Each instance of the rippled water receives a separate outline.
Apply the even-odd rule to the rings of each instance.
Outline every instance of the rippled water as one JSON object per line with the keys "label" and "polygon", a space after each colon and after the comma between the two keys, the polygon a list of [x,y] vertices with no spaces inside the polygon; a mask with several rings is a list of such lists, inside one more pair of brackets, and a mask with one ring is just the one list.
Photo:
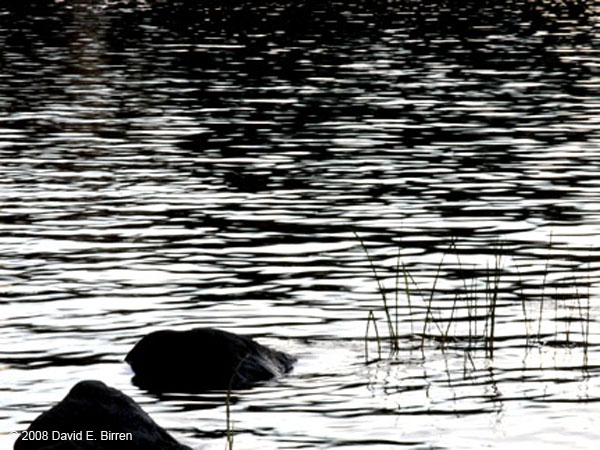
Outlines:
{"label": "rippled water", "polygon": [[[25,429],[33,418],[59,401],[78,380],[95,377],[128,393],[179,440],[196,448],[222,448],[226,441],[224,395],[154,397],[132,386],[124,355],[141,336],[156,329],[213,326],[256,337],[261,342],[297,355],[300,360],[291,375],[237,395],[232,410],[236,448],[506,448],[525,444],[551,448],[595,448],[600,435],[594,421],[598,414],[599,385],[600,171],[600,7],[595,1],[494,1],[220,2],[147,1],[40,2],[0,7],[0,256],[1,361],[0,440],[7,449],[12,445],[11,431]],[[386,293],[400,349],[390,355],[383,303],[371,262]],[[380,359],[372,323],[365,355],[365,335],[369,311],[373,312],[384,343]],[[497,301],[493,359],[481,336],[490,336],[490,304]]]}

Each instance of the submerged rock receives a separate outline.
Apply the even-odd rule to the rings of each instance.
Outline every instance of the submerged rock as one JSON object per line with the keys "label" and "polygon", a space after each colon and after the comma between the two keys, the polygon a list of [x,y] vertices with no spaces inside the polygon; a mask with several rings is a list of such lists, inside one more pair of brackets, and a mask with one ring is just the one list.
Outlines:
{"label": "submerged rock", "polygon": [[154,332],[141,339],[125,358],[136,374],[132,381],[141,388],[154,392],[197,392],[216,389],[234,389],[247,388],[258,382],[273,378],[291,370],[295,358],[282,352],[268,348],[247,337],[216,329],[200,328],[186,331],[178,331],[166,330]]}
{"label": "submerged rock", "polygon": [[179,443],[157,424],[129,397],[120,391],[95,380],[88,380],[77,383],[62,401],[36,418],[26,432],[22,432],[14,446],[14,450],[136,450],[191,450],[190,448]]}

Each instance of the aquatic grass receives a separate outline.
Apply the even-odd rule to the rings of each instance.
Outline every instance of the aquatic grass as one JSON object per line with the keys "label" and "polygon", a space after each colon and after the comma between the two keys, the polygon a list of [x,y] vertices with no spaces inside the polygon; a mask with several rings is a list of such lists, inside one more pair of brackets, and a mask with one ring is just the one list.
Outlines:
{"label": "aquatic grass", "polygon": [[[442,337],[441,344],[441,348],[444,352],[446,343],[449,339],[449,334],[450,328],[453,323],[453,320],[456,309],[459,296],[456,294],[454,298],[453,304],[451,309],[451,313],[450,317],[447,322],[446,329]],[[469,343],[471,339],[470,317],[469,318]]]}
{"label": "aquatic grass", "polygon": [[[467,281],[467,277],[464,274],[463,266],[461,260],[456,243],[455,239],[452,239],[451,244],[451,249],[454,249],[459,271],[462,279],[465,296],[464,302],[467,308],[468,336],[468,347],[470,348],[473,344],[473,337],[477,335],[477,320],[473,320],[473,303],[475,306],[475,312],[477,308],[476,281],[474,277],[469,288]],[[446,334],[446,340],[449,331],[450,325],[454,316],[455,308],[457,308],[458,298],[458,294],[456,294],[453,304],[450,319],[449,318]]]}
{"label": "aquatic grass", "polygon": [[[585,338],[586,332],[585,319],[583,313],[583,309],[581,296],[579,292],[579,285],[573,274],[573,279],[576,298],[577,306],[577,311],[579,316],[578,319],[581,325],[581,336]],[[589,283],[588,286],[588,298],[589,300]]]}
{"label": "aquatic grass", "polygon": [[[442,352],[459,349],[469,353],[479,350],[484,351],[487,358],[494,359],[498,340],[498,313],[501,297],[508,284],[502,280],[506,271],[506,251],[499,243],[493,251],[491,264],[487,262],[482,273],[473,265],[472,276],[465,270],[456,241],[452,241],[440,259],[431,280],[431,288],[423,289],[415,279],[402,257],[400,249],[397,250],[393,278],[393,292],[386,290],[383,276],[365,242],[356,235],[367,258],[382,301],[382,313],[389,335],[387,340],[378,334],[377,309],[369,309],[365,337],[365,351],[368,359],[368,346],[371,329],[375,331],[379,359],[381,358],[382,344],[388,341],[392,355],[401,348],[400,339],[417,340],[419,348],[424,351],[428,342],[437,342]],[[590,335],[590,283],[588,270],[586,305],[582,296],[581,283],[574,274],[555,283],[554,316],[547,319],[555,322],[555,331],[544,338],[542,321],[546,321],[545,309],[548,287],[549,260],[544,266],[538,293],[540,306],[538,312],[532,316],[529,304],[535,297],[529,299],[524,290],[523,269],[519,261],[510,258],[518,287],[518,321],[523,321],[525,329],[523,338],[526,351],[537,345],[564,346],[581,346],[586,357]],[[458,278],[461,286],[449,299],[449,307],[438,308],[434,300],[440,296],[447,296],[448,291],[442,291],[439,287],[448,254],[455,252]],[[411,332],[401,332],[400,310],[408,307],[408,320]],[[576,331],[571,322],[580,322],[581,329]],[[509,307],[510,302],[503,302],[502,308]],[[416,334],[414,327],[418,323],[420,327]],[[423,306],[415,306],[416,298]],[[420,308],[423,315],[419,318],[417,312]],[[566,300],[564,291],[571,292]],[[581,337],[581,342],[575,338],[574,333]],[[510,336],[503,336],[502,340],[510,339]],[[559,330],[559,321],[564,324]],[[539,324],[535,325],[536,314]],[[393,306],[389,300],[393,297]]]}
{"label": "aquatic grass", "polygon": [[[392,316],[392,309],[388,300],[388,296],[381,277],[376,267],[375,262],[364,241],[356,232],[354,234],[360,243],[361,247],[367,258],[371,272],[376,282],[378,292],[382,300],[383,311],[388,332],[388,339],[391,351],[393,353],[399,350],[399,342],[400,338],[399,329],[399,290],[400,268],[402,268],[402,275],[404,279],[404,292],[406,296],[411,324],[411,335],[415,335],[412,327],[413,321],[413,312],[411,298],[412,297],[411,282],[418,292],[422,293],[416,281],[408,271],[405,264],[402,260],[400,250],[397,251],[396,263],[393,319]],[[437,328],[441,337],[444,333],[437,320],[434,320],[433,314],[434,314],[432,305],[436,290],[437,283],[440,277],[445,255],[444,253],[438,266],[434,277],[432,289],[430,290],[425,309],[425,318],[420,336],[421,340],[421,348],[424,348],[425,339],[428,335],[427,330],[430,323],[433,322]],[[365,345],[367,345],[370,323],[373,323],[378,347],[379,357],[381,357],[381,339],[377,328],[376,319],[373,310],[370,310],[367,318],[367,328],[365,338]]]}
{"label": "aquatic grass", "polygon": [[368,351],[369,325],[372,321],[376,337],[376,340],[378,352],[378,360],[381,359],[381,340],[379,334],[375,317],[372,310],[368,314],[365,336],[365,358],[367,363],[369,362]]}
{"label": "aquatic grass", "polygon": [[[400,247],[398,247],[397,252],[396,264],[395,273],[395,326],[396,334],[399,329],[398,304],[399,306],[399,290],[400,292],[399,286],[400,272],[401,258],[401,254]],[[408,301],[410,305],[410,300],[408,300]]]}
{"label": "aquatic grass", "polygon": [[543,319],[543,314],[545,295],[546,289],[545,291],[547,278],[548,273],[549,261],[546,262],[543,275],[540,302],[539,312],[538,319],[538,329],[537,340],[540,341],[542,336],[541,334]]}
{"label": "aquatic grass", "polygon": [[234,442],[233,433],[233,425],[231,419],[231,395],[233,379],[232,375],[228,389],[226,395],[226,447],[225,445],[226,450],[233,450],[233,440]]}
{"label": "aquatic grass", "polygon": [[244,362],[246,361],[250,354],[248,354],[239,361],[234,370],[229,380],[226,395],[226,444],[225,446],[226,450],[233,450],[234,437],[233,424],[231,417],[231,394],[233,389],[233,385],[235,378],[239,373],[239,370]]}
{"label": "aquatic grass", "polygon": [[517,274],[519,281],[520,297],[519,295],[521,306],[521,310],[523,315],[523,319],[525,330],[526,341],[525,348],[529,348],[530,334],[529,323],[529,319],[528,315],[526,302],[525,297],[523,291],[523,279],[519,265],[518,261],[513,259],[514,264]]}
{"label": "aquatic grass", "polygon": [[359,241],[363,250],[365,253],[374,277],[376,281],[379,293],[382,299],[384,308],[384,312],[386,316],[386,321],[388,328],[389,339],[392,350],[397,350],[398,340],[396,331],[394,328],[390,310],[387,299],[386,291],[385,290],[376,268],[373,258],[372,258],[366,245],[360,236],[355,232],[354,234]]}
{"label": "aquatic grass", "polygon": [[543,310],[545,295],[545,290],[548,272],[550,257],[550,251],[552,248],[553,232],[552,234],[552,230],[549,234],[548,253],[545,266],[544,267],[543,277],[541,285],[541,292],[539,313],[538,320],[538,334],[537,338],[539,342],[541,339],[541,331],[543,314]]}
{"label": "aquatic grass", "polygon": [[494,350],[496,326],[496,314],[498,299],[498,295],[500,283],[500,277],[501,257],[497,252],[494,257],[495,265],[493,273],[493,279],[491,282],[490,279],[489,272],[487,277],[488,285],[485,292],[490,292],[489,301],[489,335],[486,340],[487,346],[486,350],[490,359],[494,359]]}
{"label": "aquatic grass", "polygon": [[589,336],[590,328],[590,308],[591,310],[590,301],[590,297],[591,275],[590,277],[591,267],[590,263],[588,260],[587,283],[587,297],[586,311],[585,322],[584,345],[584,367],[587,367],[588,363]]}
{"label": "aquatic grass", "polygon": [[[423,326],[423,330],[421,336],[421,348],[424,349],[424,344],[428,322],[428,318],[431,321],[433,317],[432,308],[432,304],[440,274],[444,259],[445,254],[443,254],[439,264],[438,265],[436,273],[434,277],[433,283],[427,304],[425,318]],[[441,334],[441,329],[439,329],[439,323],[435,322],[440,332]]]}
{"label": "aquatic grass", "polygon": [[[404,291],[406,296],[409,313],[410,329],[411,335],[414,334],[414,330],[413,325],[414,322],[413,317],[413,312],[411,300],[411,293],[410,289],[409,276],[405,264],[402,260],[402,269],[405,286],[405,290]],[[400,249],[398,252],[398,258],[400,258]],[[398,329],[398,321],[396,321],[396,325],[397,325],[396,329]]]}

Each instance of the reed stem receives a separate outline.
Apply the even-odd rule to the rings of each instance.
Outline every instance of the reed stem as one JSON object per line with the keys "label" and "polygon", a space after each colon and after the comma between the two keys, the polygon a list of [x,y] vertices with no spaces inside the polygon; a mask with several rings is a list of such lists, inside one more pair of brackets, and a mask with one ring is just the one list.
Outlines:
{"label": "reed stem", "polygon": [[393,351],[398,350],[398,342],[390,312],[390,309],[388,305],[386,293],[372,258],[365,243],[355,231],[354,234],[359,241],[367,257],[369,264],[374,276],[383,302],[390,342],[391,347]]}
{"label": "reed stem", "polygon": [[377,346],[378,350],[378,359],[381,359],[381,344],[379,334],[375,317],[372,310],[370,310],[367,319],[367,325],[365,335],[365,355],[366,363],[370,362],[369,361],[368,356],[368,343],[369,329],[369,325],[372,320],[374,329],[375,330]]}

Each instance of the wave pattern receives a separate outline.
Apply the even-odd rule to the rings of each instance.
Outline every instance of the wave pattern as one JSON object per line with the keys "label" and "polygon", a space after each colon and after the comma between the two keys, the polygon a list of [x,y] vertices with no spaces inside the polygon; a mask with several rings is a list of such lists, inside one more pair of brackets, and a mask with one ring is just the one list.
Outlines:
{"label": "wave pattern", "polygon": [[[0,364],[5,394],[0,402],[2,430],[22,429],[81,378],[100,378],[132,395],[163,425],[189,445],[220,449],[226,437],[223,395],[153,397],[134,388],[122,357],[141,336],[156,329],[214,326],[245,334],[300,356],[296,370],[278,382],[237,394],[232,408],[236,445],[242,448],[480,448],[483,441],[495,449],[541,441],[560,447],[576,433],[578,448],[595,448],[600,338],[598,306],[600,207],[598,7],[592,2],[466,1],[251,2],[166,2],[162,1],[38,2],[0,7],[0,305],[2,311]],[[388,302],[399,348],[390,356],[382,291]],[[384,349],[378,360],[373,326],[364,342],[369,310],[376,318]],[[494,358],[489,353],[491,300],[495,302]]]}

